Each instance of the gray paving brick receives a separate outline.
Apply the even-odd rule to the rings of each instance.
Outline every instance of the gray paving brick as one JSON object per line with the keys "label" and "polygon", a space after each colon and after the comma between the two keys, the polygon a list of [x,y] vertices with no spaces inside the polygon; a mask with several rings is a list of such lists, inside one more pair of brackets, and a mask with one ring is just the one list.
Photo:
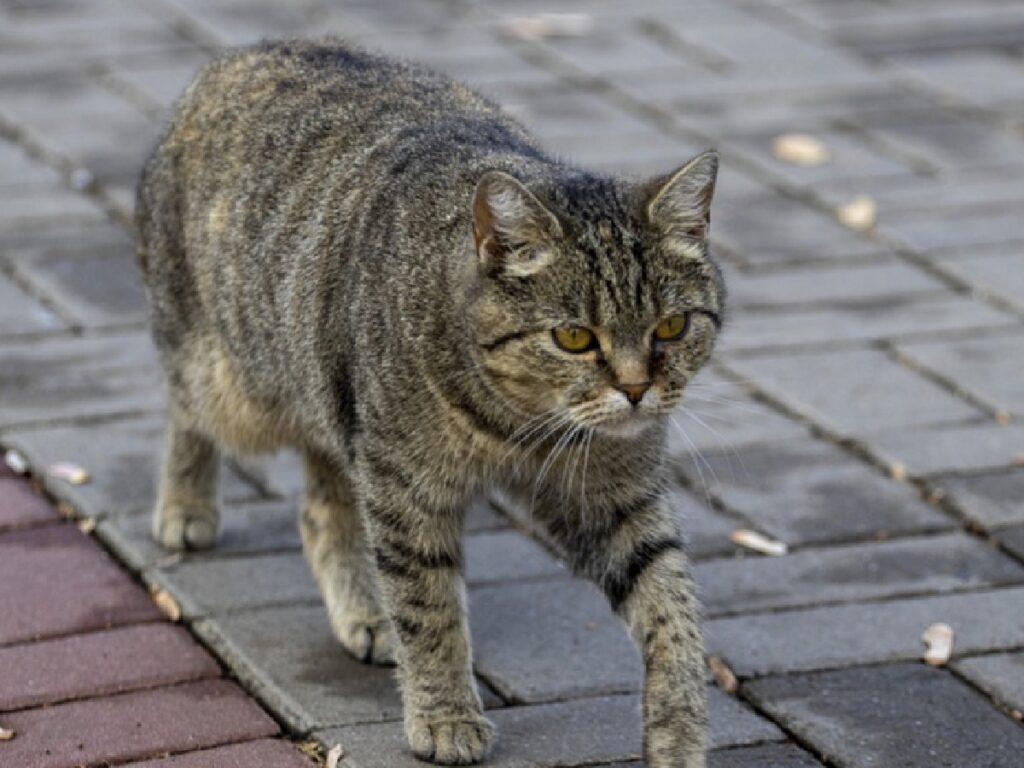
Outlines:
{"label": "gray paving brick", "polygon": [[685,160],[698,154],[708,147],[700,143],[680,141],[652,131],[590,137],[582,140],[572,136],[555,136],[545,142],[545,147],[560,157],[577,164],[600,171],[625,174],[633,176],[652,176],[666,174],[681,166]]}
{"label": "gray paving brick", "polygon": [[61,182],[60,174],[49,166],[31,157],[19,146],[6,140],[0,139],[0,193],[24,188],[28,186],[45,186],[50,187]]}
{"label": "gray paving brick", "polygon": [[[544,768],[571,765],[589,765],[637,758],[641,750],[642,723],[639,696],[615,696],[495,710],[489,714],[498,729],[497,743],[486,764],[500,768]],[[315,736],[326,745],[343,744],[346,768],[415,768],[422,765],[409,754],[400,722],[379,725],[347,727],[318,732]],[[780,740],[783,736],[776,727],[717,689],[709,689],[710,744],[716,748]]]}
{"label": "gray paving brick", "polygon": [[477,669],[509,701],[534,703],[579,696],[638,690],[643,675],[640,658],[622,623],[612,612],[605,598],[587,583],[572,578],[545,582],[501,584],[470,590],[470,615]]}
{"label": "gray paving brick", "polygon": [[550,55],[557,57],[590,74],[603,74],[618,71],[678,66],[681,62],[681,58],[642,33],[640,29],[617,18],[599,18],[587,34],[553,39],[542,44],[543,49]]}
{"label": "gray paving brick", "polygon": [[878,472],[825,441],[806,439],[737,449],[735,453],[722,451],[704,454],[707,465],[696,461],[685,470],[698,494],[706,483],[710,493],[766,533],[792,545],[838,541],[948,529],[953,525],[951,520],[923,502],[913,487],[886,479]]}
{"label": "gray paving brick", "polygon": [[108,65],[110,70],[117,80],[128,84],[142,93],[156,104],[168,108],[179,97],[198,70],[209,58],[209,54],[201,50],[183,47],[173,51],[147,55],[123,56],[110,59]]}
{"label": "gray paving brick", "polygon": [[54,312],[20,289],[4,275],[0,274],[0,337],[43,332],[62,329],[65,325]]}
{"label": "gray paving brick", "polygon": [[1024,242],[1024,232],[1020,226],[1018,211],[996,211],[987,212],[968,211],[952,213],[930,212],[926,214],[908,214],[904,216],[890,216],[879,222],[878,229],[881,234],[894,239],[910,249],[929,252],[971,249],[982,247]]}
{"label": "gray paving brick", "polygon": [[1024,450],[1024,427],[1018,421],[1005,426],[993,423],[976,426],[951,427],[894,431],[873,435],[868,444],[869,449],[882,460],[890,463],[897,462],[903,465],[911,475],[919,476],[952,472],[968,472],[1009,467],[1018,463]]}
{"label": "gray paving brick", "polygon": [[1024,651],[1015,653],[998,654],[962,659],[953,665],[956,670],[1003,705],[1024,712]]}
{"label": "gray paving brick", "polygon": [[998,527],[1016,524],[1024,524],[1024,469],[1016,468],[1005,472],[961,476],[935,477],[932,484],[948,493],[955,504],[972,521],[986,528]]}
{"label": "gray paving brick", "polygon": [[949,623],[956,633],[954,653],[958,655],[1020,648],[1024,634],[1024,589],[1016,587],[996,590],[928,597],[915,597],[875,603],[856,604],[716,619],[706,623],[707,652],[721,655],[739,676],[759,676],[842,667],[880,662],[919,659],[924,649],[920,636],[927,627],[938,621]]}
{"label": "gray paving brick", "polygon": [[106,217],[102,210],[94,201],[83,195],[69,191],[55,184],[43,186],[13,187],[0,192],[0,230],[9,230],[20,226],[32,229],[39,229],[57,218],[66,222],[86,223],[93,222],[102,222]]}
{"label": "gray paving brick", "polygon": [[64,338],[38,342],[7,343],[0,347],[0,386],[6,394],[0,405],[0,428],[36,422],[49,422],[85,416],[101,416],[163,409],[162,378],[149,337],[143,334],[119,334],[115,336],[87,338]]}
{"label": "gray paving brick", "polygon": [[1019,374],[1024,368],[1024,333],[975,339],[901,345],[899,351],[916,364],[937,373],[969,393],[998,408],[1019,415],[1024,415],[1024,383]]}
{"label": "gray paving brick", "polygon": [[781,557],[733,558],[702,562],[695,565],[694,572],[706,611],[710,616],[891,597],[912,594],[935,594],[1024,582],[1024,567],[989,545],[960,532],[933,536],[804,550]]}
{"label": "gray paving brick", "polygon": [[668,491],[667,502],[679,517],[688,554],[692,557],[698,558],[732,553],[737,548],[730,541],[729,536],[740,524],[735,519],[727,517],[715,511],[697,495],[673,484]]}
{"label": "gray paving brick", "polygon": [[927,768],[983,765],[998,768],[1018,767],[1024,744],[1024,729],[993,707],[986,699],[947,672],[915,664],[898,664],[866,668],[769,679],[750,684],[745,691],[798,735],[841,766],[886,765]]}
{"label": "gray paving brick", "polygon": [[720,348],[724,353],[755,352],[767,349],[824,345],[831,342],[849,343],[902,338],[913,334],[953,332],[961,332],[965,329],[1015,328],[1020,324],[1010,315],[956,294],[949,294],[903,299],[896,301],[832,306],[828,308],[788,312],[741,310],[734,314],[721,337]]}
{"label": "gray paving brick", "polygon": [[825,306],[894,303],[905,297],[926,297],[944,293],[946,289],[943,284],[920,269],[894,259],[875,263],[817,269],[808,268],[764,273],[751,273],[725,265],[724,269],[730,307],[788,309],[802,305],[821,305]]}
{"label": "gray paving brick", "polygon": [[963,103],[975,106],[997,108],[1011,105],[1024,99],[1024,63],[1006,56],[987,51],[964,51],[952,56],[930,56],[901,58],[894,61],[900,73],[905,75],[912,81],[955,98]]}
{"label": "gray paving brick", "polygon": [[[47,489],[56,497],[70,501],[80,513],[92,517],[148,512],[155,502],[159,459],[162,454],[164,424],[162,417],[152,416],[104,423],[8,432],[4,434],[4,443],[20,450],[28,459]],[[58,461],[72,461],[87,469],[92,477],[88,483],[76,486],[45,475],[45,468]],[[222,473],[222,498],[230,501],[256,498],[257,490],[229,468]]]}
{"label": "gray paving brick", "polygon": [[817,768],[822,765],[807,752],[792,744],[767,744],[769,745],[729,749],[712,752],[708,759],[709,768],[756,768],[767,766],[774,768]]}
{"label": "gray paving brick", "polygon": [[970,254],[973,258],[955,258],[960,254],[954,254],[952,258],[938,260],[944,270],[964,280],[982,294],[996,297],[1014,306],[1020,311],[1024,311],[1024,271],[1017,268],[1024,254],[1024,246],[1009,247],[983,254]]}
{"label": "gray paving brick", "polygon": [[756,357],[733,363],[733,368],[792,409],[819,425],[846,435],[857,435],[885,429],[978,421],[987,415],[984,411],[964,401],[878,350],[843,350],[834,352],[768,357]]}
{"label": "gray paving brick", "polygon": [[1019,559],[1024,562],[1024,525],[1016,525],[997,532],[997,538],[1001,544],[1005,547]]}

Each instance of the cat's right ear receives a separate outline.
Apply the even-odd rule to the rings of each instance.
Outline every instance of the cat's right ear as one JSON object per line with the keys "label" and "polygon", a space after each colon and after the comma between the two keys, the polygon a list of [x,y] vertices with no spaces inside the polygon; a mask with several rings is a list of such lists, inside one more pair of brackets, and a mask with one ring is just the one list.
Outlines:
{"label": "cat's right ear", "polygon": [[554,256],[552,243],[561,232],[561,227],[556,217],[519,181],[510,175],[499,171],[489,171],[480,178],[474,195],[472,208],[474,241],[480,269],[490,275],[502,273],[517,276],[532,275],[544,268]]}

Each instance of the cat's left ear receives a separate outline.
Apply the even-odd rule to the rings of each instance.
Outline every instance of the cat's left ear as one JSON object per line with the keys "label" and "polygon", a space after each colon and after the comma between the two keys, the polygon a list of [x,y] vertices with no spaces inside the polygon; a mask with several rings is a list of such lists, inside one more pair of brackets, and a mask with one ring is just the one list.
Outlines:
{"label": "cat's left ear", "polygon": [[707,239],[710,220],[710,208],[716,182],[719,159],[716,151],[709,150],[696,157],[674,172],[651,183],[648,187],[646,210],[649,221],[665,234],[682,236],[703,240]]}
{"label": "cat's left ear", "polygon": [[554,253],[552,244],[562,231],[557,219],[521,181],[501,171],[489,171],[480,178],[473,198],[473,230],[479,265],[488,275],[501,273],[524,277],[536,273],[550,263]]}

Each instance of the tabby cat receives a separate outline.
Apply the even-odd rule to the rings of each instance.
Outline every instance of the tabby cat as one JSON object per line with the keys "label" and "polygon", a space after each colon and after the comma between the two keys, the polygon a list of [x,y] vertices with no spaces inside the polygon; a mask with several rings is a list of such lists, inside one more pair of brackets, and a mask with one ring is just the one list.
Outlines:
{"label": "tabby cat", "polygon": [[137,197],[139,254],[169,389],[168,443],[154,519],[154,536],[168,549],[212,547],[217,533],[217,470],[220,451],[259,452],[290,445],[303,453],[307,478],[300,519],[303,542],[337,638],[350,653],[367,662],[398,662],[407,740],[416,756],[446,765],[482,761],[495,735],[474,685],[467,623],[461,536],[466,505],[495,488],[528,488],[533,518],[563,550],[574,571],[594,580],[629,626],[646,662],[644,755],[652,768],[705,766],[705,677],[699,616],[676,518],[664,502],[666,418],[712,350],[722,313],[723,280],[708,254],[707,233],[718,156],[708,151],[664,177],[641,183],[594,174],[554,159],[516,122],[469,88],[429,71],[328,41],[270,43],[230,53],[206,66],[183,95],[167,132],[144,169]]}

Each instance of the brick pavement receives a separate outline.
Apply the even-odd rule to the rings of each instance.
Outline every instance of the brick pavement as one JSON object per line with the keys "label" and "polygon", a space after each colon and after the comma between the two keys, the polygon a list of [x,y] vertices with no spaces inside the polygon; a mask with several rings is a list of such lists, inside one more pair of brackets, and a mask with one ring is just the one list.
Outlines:
{"label": "brick pavement", "polygon": [[[735,696],[712,687],[712,766],[1020,766],[1024,731],[1013,715],[1024,709],[1024,259],[1024,90],[1024,7],[1006,0],[961,3],[800,0],[509,0],[301,0],[286,4],[236,0],[51,0],[43,4],[8,0],[0,9],[0,443],[22,451],[50,493],[96,525],[95,535],[144,583],[163,586],[179,599],[187,625],[290,734],[344,745],[347,768],[406,765],[392,673],[355,664],[334,644],[301,556],[293,519],[299,477],[293,456],[231,462],[226,474],[223,543],[215,553],[170,558],[149,542],[147,524],[163,408],[128,231],[134,177],[170,103],[197,67],[219,48],[268,36],[333,32],[432,64],[476,85],[521,117],[556,151],[598,168],[640,173],[669,169],[703,146],[718,145],[724,156],[713,239],[732,289],[732,309],[717,362],[697,380],[670,447],[678,481],[672,497],[686,526],[708,612],[708,644],[741,678]],[[193,748],[224,742],[222,728],[244,728],[246,742],[169,759],[169,766],[216,768],[293,757],[262,716],[179,628],[158,622],[144,593],[18,481],[1,479],[0,508],[0,666],[18,670],[0,681],[0,722],[50,734],[0,744],[0,766],[139,761],[183,741],[140,713],[189,711]],[[467,566],[477,671],[487,707],[503,733],[494,766],[638,765],[640,662],[604,602],[527,535],[519,509],[502,499],[471,513]],[[811,167],[784,162],[771,152],[776,135],[812,133],[829,147],[830,161]],[[954,663],[938,670],[919,663],[922,630],[940,620],[956,630]],[[114,719],[131,706],[145,733],[112,747],[86,727],[99,711]],[[524,36],[516,19],[553,11],[572,13],[581,34]],[[771,559],[737,551],[728,534],[750,527],[788,544],[791,554]],[[842,225],[835,210],[859,194],[876,200],[877,224],[864,231]],[[80,588],[49,612],[38,610],[29,589],[53,589],[55,574]],[[92,482],[74,487],[43,473],[56,460],[75,460],[92,471]],[[118,669],[68,661],[120,653]],[[225,711],[223,720],[205,717],[198,701]]]}

